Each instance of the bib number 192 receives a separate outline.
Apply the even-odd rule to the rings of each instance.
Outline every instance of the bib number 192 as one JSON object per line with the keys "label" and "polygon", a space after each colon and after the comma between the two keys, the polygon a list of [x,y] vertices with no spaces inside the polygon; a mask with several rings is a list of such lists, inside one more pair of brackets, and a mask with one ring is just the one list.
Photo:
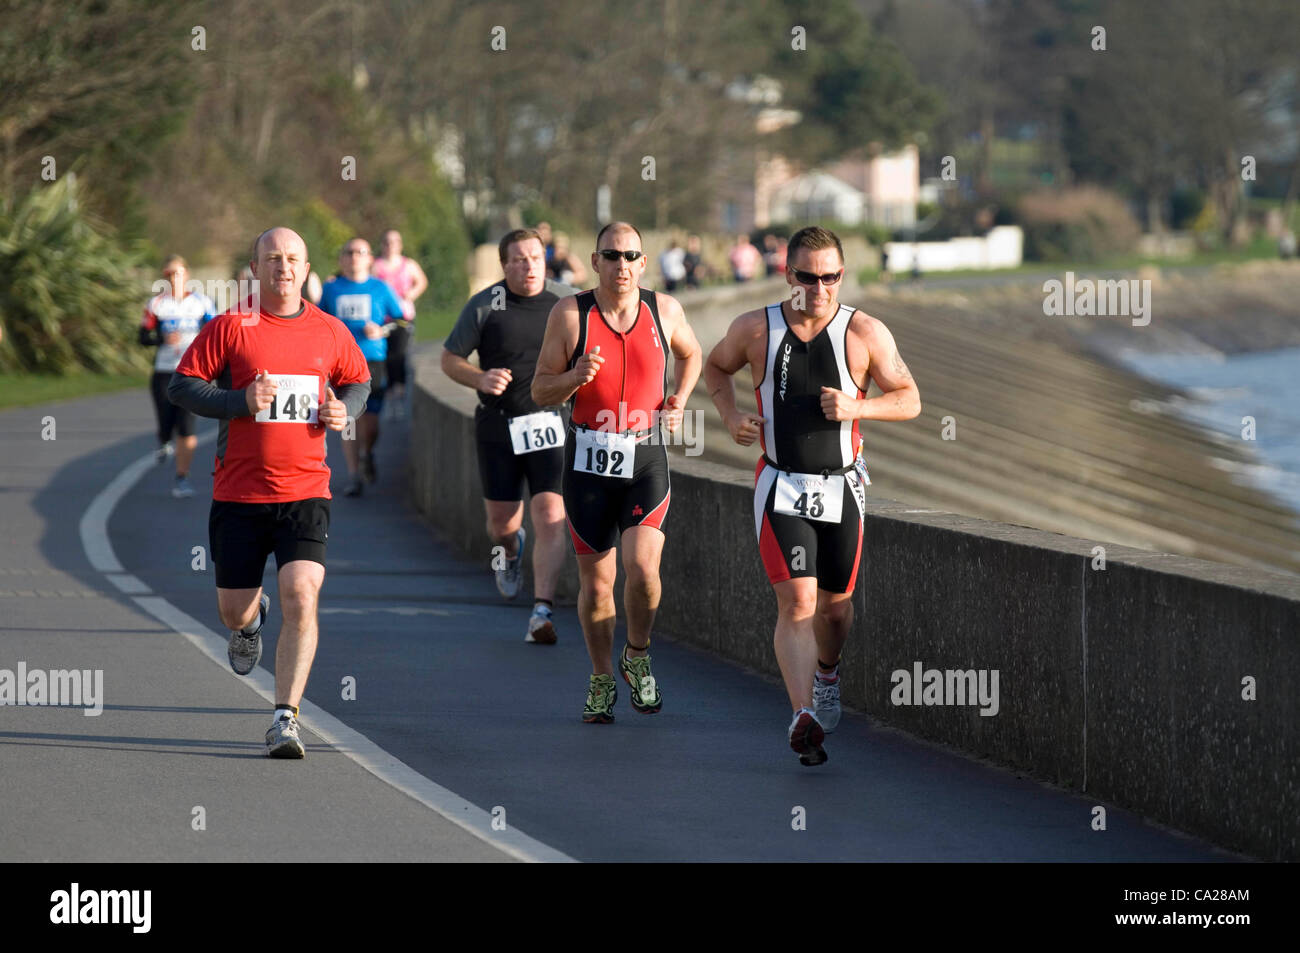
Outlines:
{"label": "bib number 192", "polygon": [[584,470],[601,475],[616,476],[624,476],[623,466],[624,462],[624,455],[621,451],[602,448],[596,449],[588,445],[585,449],[586,459]]}
{"label": "bib number 192", "polygon": [[634,471],[636,447],[635,438],[629,435],[581,429],[575,431],[575,449],[573,470],[609,478],[631,479]]}

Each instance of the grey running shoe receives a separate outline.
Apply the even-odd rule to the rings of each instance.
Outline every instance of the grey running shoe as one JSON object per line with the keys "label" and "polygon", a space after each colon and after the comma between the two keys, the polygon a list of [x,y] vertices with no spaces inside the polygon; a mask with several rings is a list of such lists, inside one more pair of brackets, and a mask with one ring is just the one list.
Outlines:
{"label": "grey running shoe", "polygon": [[345,491],[345,496],[352,497],[358,497],[362,495],[363,489],[362,478],[359,475],[352,478]]}
{"label": "grey running shoe", "polygon": [[529,628],[525,641],[529,643],[546,644],[556,644],[557,638],[551,611],[544,604],[535,607],[529,621]]}
{"label": "grey running shoe", "polygon": [[815,713],[825,732],[832,732],[840,722],[841,714],[839,681],[838,674],[833,681],[824,681],[819,671],[814,677],[813,696]]}
{"label": "grey running shoe", "polygon": [[257,666],[262,654],[261,630],[269,612],[270,598],[263,592],[260,599],[258,629],[256,634],[248,635],[240,630],[232,630],[228,645],[228,657],[233,671],[240,676],[247,675]]}
{"label": "grey running shoe", "polygon": [[521,584],[521,566],[526,536],[526,530],[521,526],[517,533],[517,555],[512,559],[506,559],[506,568],[495,571],[495,582],[500,593],[506,600],[513,600],[518,594]]}
{"label": "grey running shoe", "polygon": [[289,716],[276,720],[266,734],[267,755],[272,758],[291,759],[302,759],[305,755],[305,749],[299,736],[299,723],[295,717]]}
{"label": "grey running shoe", "polygon": [[186,477],[176,476],[172,491],[172,495],[176,498],[188,498],[195,495],[194,489]]}

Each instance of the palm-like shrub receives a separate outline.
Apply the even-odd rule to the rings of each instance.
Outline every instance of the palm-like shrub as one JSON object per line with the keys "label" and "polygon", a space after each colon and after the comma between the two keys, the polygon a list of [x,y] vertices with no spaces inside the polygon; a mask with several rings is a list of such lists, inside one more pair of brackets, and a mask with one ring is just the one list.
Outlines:
{"label": "palm-like shrub", "polygon": [[74,176],[66,175],[55,182],[37,187],[21,197],[0,196],[0,324],[5,334],[0,342],[0,371],[64,374],[86,371],[121,374],[148,369],[148,355],[135,342],[135,329],[145,298],[133,269],[139,265],[132,253],[118,245],[111,231],[86,215]]}

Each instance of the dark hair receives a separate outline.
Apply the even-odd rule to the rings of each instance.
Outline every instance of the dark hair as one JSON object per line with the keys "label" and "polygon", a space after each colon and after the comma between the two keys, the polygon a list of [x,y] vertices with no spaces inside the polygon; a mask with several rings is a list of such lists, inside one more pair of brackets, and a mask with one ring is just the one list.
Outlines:
{"label": "dark hair", "polygon": [[544,245],[539,232],[534,228],[522,228],[512,230],[502,237],[499,244],[499,255],[500,263],[504,266],[507,260],[508,247],[512,244],[529,240],[535,240]]}
{"label": "dark hair", "polygon": [[614,230],[628,229],[633,231],[638,237],[638,241],[644,244],[641,234],[635,226],[627,222],[615,221],[607,224],[601,229],[596,238],[596,249],[599,250],[603,237],[607,231]]}
{"label": "dark hair", "polygon": [[834,247],[838,252],[843,264],[844,258],[842,244],[837,235],[829,230],[818,226],[809,226],[796,231],[789,240],[787,247],[787,262],[792,262],[798,250],[804,248],[814,251],[828,249]]}

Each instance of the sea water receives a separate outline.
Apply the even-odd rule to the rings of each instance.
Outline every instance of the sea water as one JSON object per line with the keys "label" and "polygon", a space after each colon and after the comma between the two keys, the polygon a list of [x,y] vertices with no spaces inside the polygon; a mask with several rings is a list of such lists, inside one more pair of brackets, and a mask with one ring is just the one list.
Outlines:
{"label": "sea water", "polygon": [[1300,347],[1229,355],[1158,355],[1127,351],[1119,355],[1121,362],[1140,376],[1182,391],[1184,396],[1176,396],[1165,404],[1179,416],[1215,435],[1219,443],[1244,449],[1252,458],[1251,462],[1212,457],[1208,463],[1230,473],[1232,481],[1265,490],[1300,515]]}

